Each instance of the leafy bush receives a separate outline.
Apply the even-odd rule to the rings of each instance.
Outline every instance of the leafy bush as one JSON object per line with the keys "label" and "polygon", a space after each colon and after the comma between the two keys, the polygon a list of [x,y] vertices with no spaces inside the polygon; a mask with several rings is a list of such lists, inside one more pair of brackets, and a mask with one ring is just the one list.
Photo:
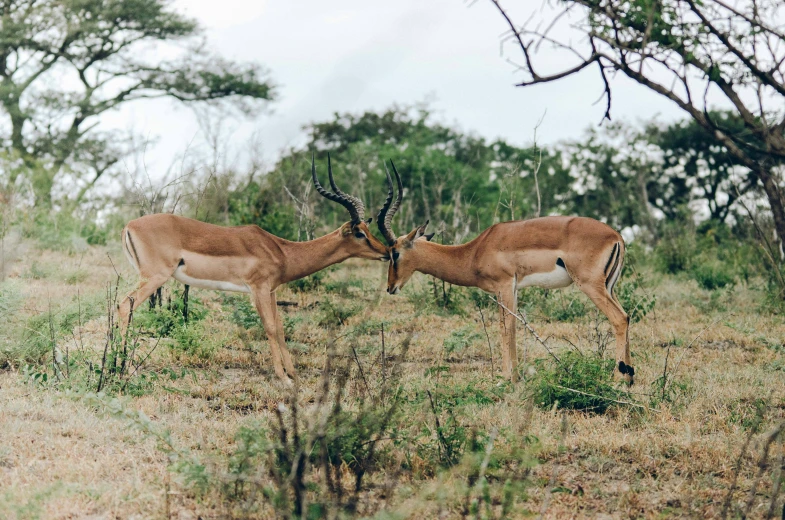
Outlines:
{"label": "leafy bush", "polygon": [[[158,336],[171,338],[176,329],[185,325],[185,303],[183,298],[184,288],[179,287],[171,292],[171,296],[164,305],[151,309],[146,305],[139,306],[133,316],[134,327],[152,331]],[[201,320],[207,315],[207,311],[200,299],[196,297],[189,290],[188,309],[188,322],[196,322]]]}
{"label": "leafy bush", "polygon": [[292,281],[287,284],[294,292],[309,292],[318,289],[322,284],[329,268],[327,268],[300,279]]}
{"label": "leafy bush", "polygon": [[362,291],[364,285],[362,280],[350,276],[348,279],[342,280],[331,280],[323,283],[324,288],[327,292],[336,293],[342,296],[350,297],[353,289],[359,289]]}
{"label": "leafy bush", "polygon": [[688,270],[692,264],[692,259],[696,251],[695,241],[693,236],[684,229],[679,229],[669,228],[654,249],[654,254],[655,262],[660,271],[669,274],[674,274]]}
{"label": "leafy bush", "polygon": [[319,303],[319,315],[318,322],[319,326],[330,328],[344,325],[348,319],[360,312],[362,307],[358,304],[345,304],[332,301],[326,298]]}
{"label": "leafy bush", "polygon": [[411,303],[420,311],[440,314],[464,316],[467,312],[466,305],[470,301],[465,288],[450,285],[430,276],[426,277],[423,275],[411,281],[405,290],[407,299]]}
{"label": "leafy bush", "polygon": [[656,297],[654,294],[647,292],[643,289],[640,276],[634,275],[631,279],[620,281],[614,289],[614,293],[629,317],[631,323],[635,323],[639,321],[651,311],[655,307],[656,301]]}
{"label": "leafy bush", "polygon": [[209,338],[200,322],[178,325],[171,330],[171,337],[173,342],[169,344],[169,349],[176,359],[180,359],[184,355],[197,358],[203,360],[211,358],[218,348],[217,344]]}
{"label": "leafy bush", "polygon": [[711,291],[735,285],[737,279],[736,275],[728,264],[715,260],[703,260],[695,264],[690,271],[690,278],[694,280],[703,288]]}
{"label": "leafy bush", "polygon": [[247,295],[240,295],[228,293],[223,293],[222,298],[223,307],[230,312],[230,321],[236,325],[245,329],[250,329],[254,327],[263,327],[260,317],[255,307]]}
{"label": "leafy bush", "polygon": [[544,409],[549,409],[555,406],[568,409],[588,411],[601,414],[606,412],[609,408],[620,405],[616,401],[625,397],[627,394],[617,389],[613,377],[615,363],[613,359],[603,359],[593,354],[584,355],[575,351],[567,351],[559,354],[559,361],[549,358],[535,360],[534,364],[536,372],[529,385],[535,404]]}

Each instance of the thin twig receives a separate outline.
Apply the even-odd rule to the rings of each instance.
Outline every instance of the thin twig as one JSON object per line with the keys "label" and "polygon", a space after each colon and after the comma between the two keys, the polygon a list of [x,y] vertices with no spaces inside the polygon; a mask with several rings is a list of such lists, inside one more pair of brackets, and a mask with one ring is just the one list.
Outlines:
{"label": "thin twig", "polygon": [[[493,359],[493,355],[491,342],[489,334],[486,325],[483,312],[481,306],[477,302],[477,307],[480,313],[483,327],[486,337],[488,345],[489,351],[490,361],[491,375],[495,374]],[[524,358],[524,364],[526,361],[525,356]]]}
{"label": "thin twig", "polygon": [[607,397],[589,393],[573,389],[556,384],[553,384],[554,387],[571,392],[587,396],[606,400],[615,403],[638,407],[652,412],[659,413],[659,411],[634,402],[628,401],[623,401],[614,399]]}
{"label": "thin twig", "polygon": [[491,295],[488,296],[508,313],[513,316],[519,321],[524,324],[525,327],[556,361],[561,365],[561,361],[551,350],[537,333],[528,323],[523,316],[519,313],[515,313],[510,310],[503,304]]}

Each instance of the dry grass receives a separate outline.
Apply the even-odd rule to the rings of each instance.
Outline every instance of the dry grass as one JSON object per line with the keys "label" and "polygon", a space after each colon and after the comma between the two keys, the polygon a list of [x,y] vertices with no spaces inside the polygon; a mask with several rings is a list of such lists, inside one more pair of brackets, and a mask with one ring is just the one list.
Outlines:
{"label": "dry grass", "polygon": [[[657,413],[617,409],[604,416],[527,407],[525,384],[488,404],[469,404],[460,412],[459,423],[474,430],[509,432],[507,439],[535,436],[539,441],[531,453],[537,458],[521,508],[536,516],[547,502],[544,518],[719,518],[742,448],[754,425],[757,402],[766,401],[763,423],[742,460],[733,504],[742,504],[753,485],[764,432],[785,417],[783,318],[760,312],[759,292],[742,286],[719,300],[726,310],[712,310],[709,295],[691,283],[664,278],[653,289],[658,299],[655,311],[633,326],[631,335],[636,372],[635,397],[646,404],[668,355],[672,374],[680,389],[673,401],[659,404]],[[222,518],[228,513],[214,496],[197,497],[169,469],[170,461],[152,439],[122,420],[108,417],[78,395],[51,385],[40,387],[28,383],[18,366],[0,373],[0,518]],[[488,346],[477,309],[467,303],[465,317],[419,312],[404,295],[389,297],[381,289],[385,266],[351,260],[329,274],[331,281],[361,279],[364,288],[349,288],[344,296],[326,292],[294,293],[284,287],[278,298],[299,302],[299,308],[282,311],[293,317],[302,315],[290,336],[301,377],[301,401],[306,407],[316,398],[330,332],[317,324],[315,303],[328,298],[343,305],[360,305],[362,310],[337,331],[339,349],[346,353],[353,328],[368,320],[384,320],[388,350],[401,342],[411,328],[413,335],[402,381],[404,387],[437,390],[474,384],[491,387],[499,382],[490,370]],[[208,460],[218,460],[233,449],[235,432],[242,425],[270,422],[288,390],[274,378],[266,344],[231,323],[219,293],[192,291],[210,311],[204,323],[211,339],[222,346],[209,360],[174,359],[165,347],[156,352],[149,367],[190,367],[193,377],[157,384],[143,397],[125,397],[128,408],[143,411],[160,431],[169,430],[174,444]],[[82,295],[100,293],[115,277],[107,252],[127,280],[134,279],[114,245],[73,256],[32,250],[5,269],[8,277],[23,279],[26,300],[23,312],[28,316]],[[459,467],[433,474],[402,473],[388,508],[407,518],[460,517],[461,496],[455,496],[465,479]],[[535,317],[532,325],[557,349],[568,348],[565,338],[584,349],[592,349],[593,321],[551,322]],[[483,338],[457,353],[446,353],[443,341],[455,330],[468,325]],[[86,322],[77,334],[91,350],[102,348],[104,319]],[[358,340],[360,361],[370,368],[380,346],[381,334],[373,331]],[[771,466],[765,472],[751,516],[764,518],[773,477]],[[418,405],[407,410],[407,423],[431,423],[428,406]],[[519,334],[519,347],[540,358],[546,355],[529,335]],[[499,340],[494,311],[485,313],[495,357]],[[362,392],[362,382],[355,375],[348,385],[350,394]],[[29,277],[32,258],[45,277]],[[429,375],[428,368],[444,365],[450,371]],[[773,446],[775,461],[784,453],[781,442]],[[393,473],[391,469],[374,478],[380,482]],[[426,282],[418,274],[412,284]],[[566,416],[566,434],[560,433]]]}

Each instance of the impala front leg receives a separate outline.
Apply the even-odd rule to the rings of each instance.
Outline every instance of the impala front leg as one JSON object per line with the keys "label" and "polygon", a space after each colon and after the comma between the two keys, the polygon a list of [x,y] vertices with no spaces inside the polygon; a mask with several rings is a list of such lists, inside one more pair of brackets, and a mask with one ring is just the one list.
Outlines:
{"label": "impala front leg", "polygon": [[274,292],[271,292],[272,299],[272,303],[276,320],[276,326],[275,330],[282,357],[284,367],[288,374],[294,377],[296,373],[290,354],[286,345],[284,329],[280,312],[278,312],[276,298]]}
{"label": "impala front leg", "polygon": [[275,371],[278,377],[285,381],[289,381],[291,377],[295,376],[294,370],[290,359],[288,363],[291,373],[289,374],[285,371],[283,362],[282,349],[286,350],[284,345],[279,344],[279,335],[277,331],[278,319],[274,293],[267,287],[253,290],[253,300],[262,321],[267,336]]}
{"label": "impala front leg", "polygon": [[497,300],[499,303],[501,332],[502,336],[501,351],[502,349],[502,365],[503,375],[511,380],[511,382],[516,382],[518,378],[517,370],[518,360],[517,354],[516,335],[517,291],[517,289],[512,282],[508,288],[505,288],[497,292]]}

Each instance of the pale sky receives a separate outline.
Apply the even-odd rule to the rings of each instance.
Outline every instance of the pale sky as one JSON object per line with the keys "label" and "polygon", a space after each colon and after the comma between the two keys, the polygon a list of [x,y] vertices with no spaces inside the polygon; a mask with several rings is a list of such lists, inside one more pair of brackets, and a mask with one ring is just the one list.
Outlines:
{"label": "pale sky", "polygon": [[[334,112],[381,110],[395,103],[406,104],[429,100],[438,120],[491,139],[501,137],[518,146],[532,141],[535,124],[546,114],[537,136],[541,144],[579,137],[587,127],[600,123],[605,102],[594,103],[603,91],[598,75],[594,68],[552,84],[522,88],[513,86],[518,76],[504,57],[517,60],[521,54],[510,44],[501,57],[499,37],[507,27],[489,0],[479,0],[472,5],[464,0],[403,0],[395,2],[360,0],[176,0],[174,6],[202,22],[212,50],[228,59],[257,62],[269,69],[271,79],[279,86],[279,99],[269,106],[269,112],[227,122],[237,143],[245,141],[256,131],[262,147],[261,154],[272,163],[284,147],[304,143],[303,124],[329,119]],[[166,100],[133,103],[108,117],[107,125],[133,128],[138,133],[159,141],[146,151],[146,162],[153,173],[162,171],[177,154],[199,142],[197,121],[191,110]],[[613,80],[613,118],[635,122],[657,116],[666,121],[683,117],[677,107],[620,76]],[[543,0],[522,0],[510,3],[519,22],[543,7]],[[561,56],[544,49],[538,59],[559,68]]]}

